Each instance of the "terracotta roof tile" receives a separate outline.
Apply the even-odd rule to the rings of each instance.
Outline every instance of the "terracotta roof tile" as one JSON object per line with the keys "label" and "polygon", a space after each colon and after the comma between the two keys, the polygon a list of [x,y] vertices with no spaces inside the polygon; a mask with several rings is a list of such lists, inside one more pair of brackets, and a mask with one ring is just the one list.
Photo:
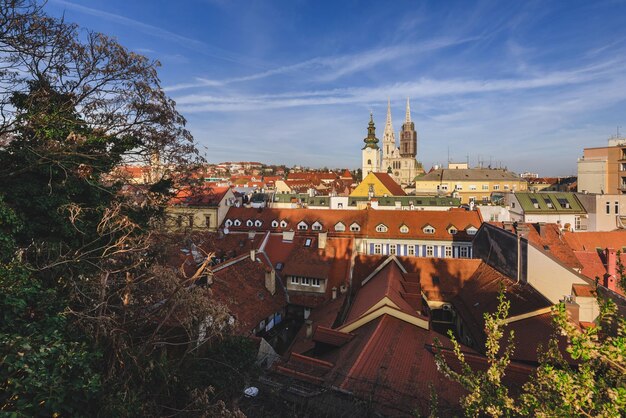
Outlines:
{"label": "terracotta roof tile", "polygon": [[373,173],[378,179],[389,191],[392,196],[406,196],[406,193],[398,183],[397,184],[390,175],[386,173]]}

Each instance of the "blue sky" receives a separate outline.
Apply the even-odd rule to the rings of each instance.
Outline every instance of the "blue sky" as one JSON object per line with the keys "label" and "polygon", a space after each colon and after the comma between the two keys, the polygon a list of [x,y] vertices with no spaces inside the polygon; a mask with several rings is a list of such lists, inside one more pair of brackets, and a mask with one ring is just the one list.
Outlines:
{"label": "blue sky", "polygon": [[45,7],[48,13],[116,37],[127,47],[161,62],[160,76],[164,87],[177,103],[208,162],[245,160],[324,167],[358,167],[370,110],[374,113],[378,137],[382,138],[387,102],[390,98],[395,131],[403,122],[405,98],[410,96],[412,115],[419,136],[418,157],[427,168],[448,159],[476,164],[479,159],[520,172],[530,170],[546,176],[576,174],[576,162],[584,147],[603,146],[619,125],[626,132],[626,1],[425,1],[177,0],[50,0]]}

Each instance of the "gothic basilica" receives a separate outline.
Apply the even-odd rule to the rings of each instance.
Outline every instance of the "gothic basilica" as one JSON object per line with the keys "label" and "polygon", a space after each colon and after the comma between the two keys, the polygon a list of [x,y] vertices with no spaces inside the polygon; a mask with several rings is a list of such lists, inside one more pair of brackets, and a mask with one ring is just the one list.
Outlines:
{"label": "gothic basilica", "polygon": [[407,98],[405,121],[399,133],[400,141],[399,147],[396,146],[396,141],[392,123],[390,102],[388,102],[387,117],[382,143],[382,155],[378,144],[379,140],[375,136],[375,128],[372,114],[370,120],[368,128],[368,135],[364,140],[365,146],[362,150],[362,171],[363,179],[369,172],[380,172],[387,173],[399,184],[405,186],[413,183],[415,177],[424,172],[421,164],[416,160],[417,148],[417,135],[414,124],[411,119],[409,98]]}

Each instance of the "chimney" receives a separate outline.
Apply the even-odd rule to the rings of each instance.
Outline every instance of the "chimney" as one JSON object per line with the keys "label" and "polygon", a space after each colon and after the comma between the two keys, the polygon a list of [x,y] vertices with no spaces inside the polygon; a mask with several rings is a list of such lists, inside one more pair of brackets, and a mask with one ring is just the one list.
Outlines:
{"label": "chimney", "polygon": [[324,249],[326,248],[327,240],[327,232],[320,232],[318,235],[318,249]]}
{"label": "chimney", "polygon": [[306,331],[306,338],[311,338],[312,336],[313,330],[312,321],[308,319],[305,321]]}
{"label": "chimney", "polygon": [[518,223],[516,227],[516,231],[517,235],[523,238],[528,238],[529,228],[527,225],[520,223]]}
{"label": "chimney", "polygon": [[337,297],[337,287],[333,287],[332,290],[332,298],[334,301]]}
{"label": "chimney", "polygon": [[250,252],[250,258],[252,261],[256,261],[256,253],[255,249],[251,249]]}
{"label": "chimney", "polygon": [[606,260],[606,268],[607,272],[604,279],[604,286],[611,290],[615,291],[616,287],[617,277],[616,278],[617,270],[617,259],[616,250],[612,248],[608,248],[605,250]]}
{"label": "chimney", "polygon": [[276,290],[276,282],[275,271],[273,268],[272,270],[268,272],[266,270],[265,275],[265,286],[268,291],[273,295],[275,294]]}
{"label": "chimney", "polygon": [[543,238],[545,238],[546,232],[546,226],[545,222],[538,222],[538,229],[539,235]]}
{"label": "chimney", "polygon": [[565,297],[565,304],[567,316],[570,322],[577,326],[578,326],[579,322],[580,312],[580,306],[575,301],[572,297]]}

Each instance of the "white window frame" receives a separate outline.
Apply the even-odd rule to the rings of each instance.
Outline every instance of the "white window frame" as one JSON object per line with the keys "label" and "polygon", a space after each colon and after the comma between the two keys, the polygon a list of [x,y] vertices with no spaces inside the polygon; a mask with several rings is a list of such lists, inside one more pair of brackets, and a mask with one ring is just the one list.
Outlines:
{"label": "white window frame", "polygon": [[308,230],[308,224],[306,222],[302,221],[299,224],[298,222],[297,229],[300,230]]}
{"label": "white window frame", "polygon": [[452,258],[453,256],[453,251],[451,246],[445,246],[444,255],[445,258]]}
{"label": "white window frame", "polygon": [[453,227],[450,227],[448,232],[452,235],[456,234],[458,232],[457,228]]}
{"label": "white window frame", "polygon": [[426,234],[434,234],[435,232],[435,228],[429,225],[423,228],[423,232]]}
{"label": "white window frame", "polygon": [[493,186],[493,190],[498,190],[500,189],[500,185],[498,184],[494,184]]}
{"label": "white window frame", "polygon": [[374,244],[374,248],[373,253],[378,255],[381,254],[382,254],[382,244]]}
{"label": "white window frame", "polygon": [[426,248],[426,256],[429,257],[433,257],[434,255],[434,246],[430,245],[429,244]]}
{"label": "white window frame", "polygon": [[291,276],[290,280],[290,284],[299,285],[300,283],[300,278],[297,276]]}
{"label": "white window frame", "polygon": [[403,224],[400,228],[400,232],[404,234],[406,234],[410,231],[409,230],[408,226],[404,225]]}
{"label": "white window frame", "polygon": [[261,227],[262,225],[262,221],[260,220],[256,220],[254,223],[255,226],[257,227]]}
{"label": "white window frame", "polygon": [[477,232],[477,228],[473,227],[469,227],[466,229],[466,233],[469,235],[475,235]]}
{"label": "white window frame", "polygon": [[360,232],[361,229],[359,224],[355,222],[350,225],[350,231],[353,232]]}
{"label": "white window frame", "polygon": [[397,245],[395,244],[390,244],[389,247],[389,255],[396,255],[397,253]]}
{"label": "white window frame", "polygon": [[241,226],[241,221],[238,219],[236,219],[233,224],[233,225],[237,227],[240,226]]}
{"label": "white window frame", "polygon": [[227,219],[224,224],[227,228],[233,225],[233,221],[229,219]]}
{"label": "white window frame", "polygon": [[411,256],[415,256],[416,252],[415,251],[415,246],[413,245],[409,245],[408,248],[408,255]]}
{"label": "white window frame", "polygon": [[489,185],[487,184],[483,184],[482,186],[482,190],[484,191],[488,191],[489,189]]}
{"label": "white window frame", "polygon": [[273,228],[277,228],[279,226],[279,222],[277,220],[273,220],[271,224],[271,225]]}
{"label": "white window frame", "polygon": [[321,280],[318,278],[312,278],[311,281],[311,286],[314,287],[320,287],[321,285]]}
{"label": "white window frame", "polygon": [[335,224],[334,228],[336,232],[345,232],[346,227],[344,226],[346,225],[341,222],[337,222],[339,223]]}
{"label": "white window frame", "polygon": [[383,224],[380,224],[376,226],[376,232],[380,232],[383,233],[388,231],[388,230],[387,226]]}
{"label": "white window frame", "polygon": [[301,284],[305,286],[309,286],[311,285],[310,283],[311,279],[307,277],[301,277]]}
{"label": "white window frame", "polygon": [[288,223],[284,220],[283,219],[280,223],[280,227],[282,228],[286,228],[288,225]]}
{"label": "white window frame", "polygon": [[317,231],[321,231],[322,229],[322,224],[317,221],[312,225],[312,230]]}
{"label": "white window frame", "polygon": [[460,249],[459,254],[460,258],[469,258],[469,247],[465,246],[461,246]]}
{"label": "white window frame", "polygon": [[249,219],[249,220],[246,221],[246,226],[249,227],[253,226],[254,224],[254,222],[253,221]]}

